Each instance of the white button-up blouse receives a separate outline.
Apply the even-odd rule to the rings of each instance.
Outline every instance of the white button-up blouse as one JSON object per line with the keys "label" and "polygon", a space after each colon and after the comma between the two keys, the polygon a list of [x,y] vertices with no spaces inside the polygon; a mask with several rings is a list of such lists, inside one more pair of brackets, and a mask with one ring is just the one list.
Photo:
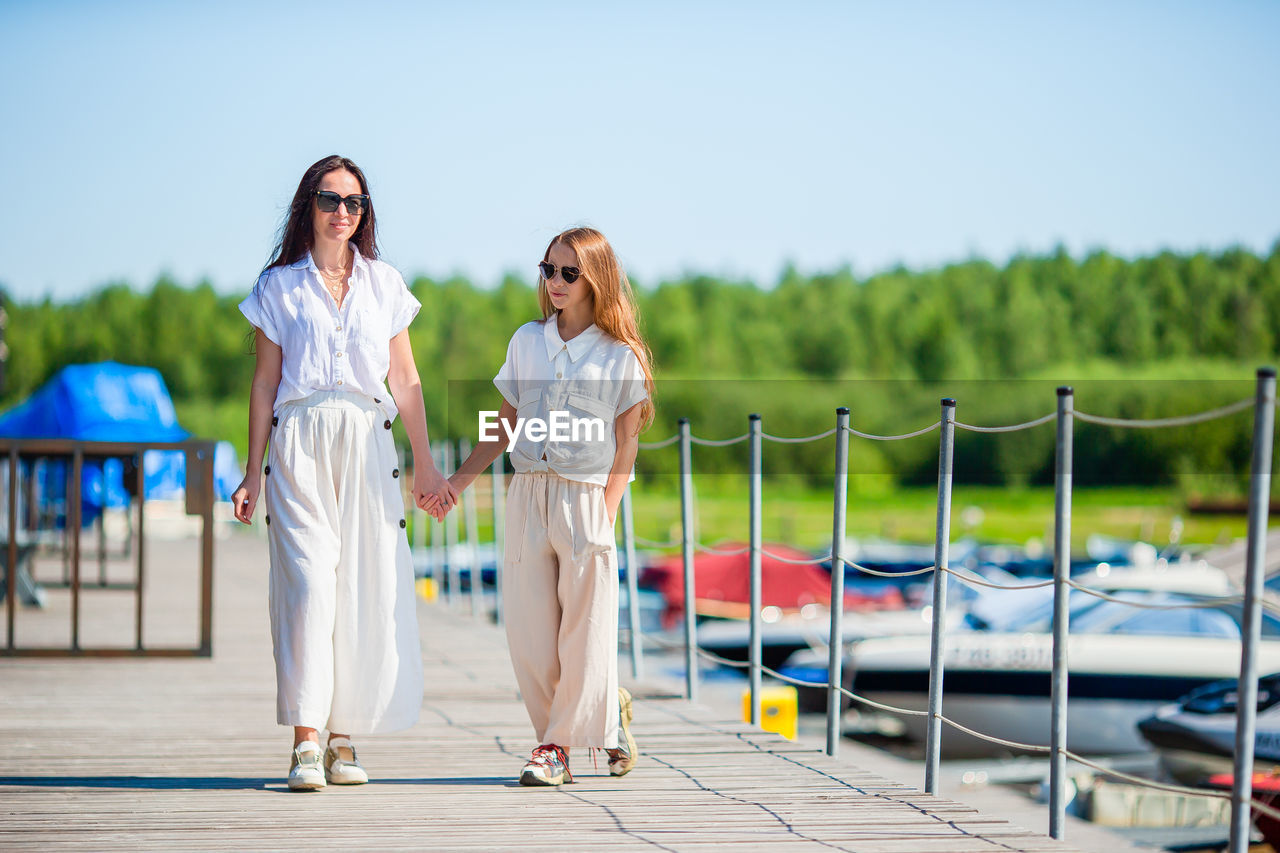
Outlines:
{"label": "white button-up blouse", "polygon": [[[521,420],[509,452],[515,472],[552,471],[568,480],[606,485],[616,450],[614,427],[617,416],[648,397],[640,362],[631,348],[593,325],[567,342],[560,339],[554,314],[546,320],[530,322],[520,327],[510,340],[506,360],[493,382]],[[535,418],[550,428],[530,431],[527,424]],[[603,429],[592,429],[592,421],[603,421]],[[582,421],[575,433],[571,422]]]}
{"label": "white button-up blouse", "polygon": [[352,243],[353,264],[348,293],[340,310],[326,289],[310,253],[295,263],[265,270],[249,296],[238,306],[248,321],[282,349],[282,376],[273,408],[304,398],[317,391],[336,390],[358,393],[377,401],[392,420],[398,412],[385,383],[390,364],[389,340],[407,327],[422,306],[409,291],[397,269],[379,260],[366,260]]}

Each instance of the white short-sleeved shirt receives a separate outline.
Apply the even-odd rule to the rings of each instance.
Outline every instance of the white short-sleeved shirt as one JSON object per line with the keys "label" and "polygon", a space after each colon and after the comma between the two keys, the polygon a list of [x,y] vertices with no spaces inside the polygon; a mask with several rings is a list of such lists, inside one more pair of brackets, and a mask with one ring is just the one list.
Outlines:
{"label": "white short-sleeved shirt", "polygon": [[270,268],[262,274],[250,295],[238,306],[247,319],[283,350],[282,375],[273,409],[318,391],[336,390],[360,393],[376,401],[393,420],[398,412],[385,383],[390,364],[389,340],[407,327],[421,307],[396,269],[380,260],[365,260],[352,243],[353,261],[349,291],[340,310],[326,289],[310,253],[293,264]]}
{"label": "white short-sleeved shirt", "polygon": [[[554,313],[549,319],[523,324],[511,338],[505,360],[493,383],[526,423],[537,417],[548,429],[540,440],[519,427],[509,452],[515,472],[549,470],[569,480],[606,485],[616,450],[614,427],[617,416],[648,397],[643,369],[633,349],[592,325],[566,343],[561,339]],[[592,422],[603,422],[603,430]]]}

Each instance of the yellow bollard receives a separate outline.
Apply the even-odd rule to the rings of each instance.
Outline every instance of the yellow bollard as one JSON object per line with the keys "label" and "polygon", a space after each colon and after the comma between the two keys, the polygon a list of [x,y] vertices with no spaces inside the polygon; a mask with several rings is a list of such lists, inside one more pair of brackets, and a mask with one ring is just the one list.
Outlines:
{"label": "yellow bollard", "polygon": [[[761,728],[767,731],[775,732],[788,739],[794,740],[797,736],[798,708],[798,694],[795,686],[785,685],[762,687],[761,700]],[[743,722],[750,722],[751,702],[750,689],[743,691]]]}
{"label": "yellow bollard", "polygon": [[415,586],[417,594],[423,599],[427,601],[435,601],[437,594],[437,586],[434,578],[426,577],[416,579]]}

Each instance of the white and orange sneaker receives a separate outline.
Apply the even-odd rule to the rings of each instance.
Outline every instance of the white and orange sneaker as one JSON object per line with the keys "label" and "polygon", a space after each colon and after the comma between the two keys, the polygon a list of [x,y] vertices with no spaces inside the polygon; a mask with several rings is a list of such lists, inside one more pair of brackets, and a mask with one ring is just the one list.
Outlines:
{"label": "white and orange sneaker", "polygon": [[534,749],[530,760],[523,768],[519,779],[520,785],[533,786],[558,786],[566,782],[572,782],[572,777],[569,771],[567,755],[561,747],[553,744],[544,744]]}

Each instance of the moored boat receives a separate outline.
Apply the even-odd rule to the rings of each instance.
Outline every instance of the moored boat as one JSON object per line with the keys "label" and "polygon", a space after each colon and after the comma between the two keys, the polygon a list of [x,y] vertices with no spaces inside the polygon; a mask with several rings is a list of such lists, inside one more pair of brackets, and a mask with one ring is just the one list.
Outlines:
{"label": "moored boat", "polygon": [[[1233,772],[1237,717],[1238,679],[1225,679],[1195,689],[1175,703],[1161,708],[1153,715],[1137,723],[1140,733],[1159,753],[1162,766],[1172,777],[1186,784],[1202,784],[1211,775]],[[1269,775],[1280,774],[1280,672],[1259,678],[1254,746],[1254,772]]]}
{"label": "moored boat", "polygon": [[[1105,600],[1075,589],[1070,596],[1071,634],[1068,640],[1068,748],[1081,753],[1124,753],[1147,749],[1136,728],[1137,721],[1196,687],[1228,676],[1239,668],[1241,605],[1227,596],[1225,577],[1208,567],[1185,566],[1160,570],[1116,570],[1079,578],[1089,588],[1102,590],[1121,601]],[[1002,593],[1003,605],[977,608],[968,616],[972,630],[949,633],[945,650],[943,715],[964,726],[1013,741],[1045,746],[1049,743],[1052,594],[1048,589]],[[929,638],[923,637],[870,639],[854,646],[849,667],[853,691],[876,701],[912,710],[926,709],[929,677]],[[1280,669],[1280,618],[1264,611],[1259,661],[1265,670]],[[993,754],[1003,749],[944,726],[943,749],[949,755]],[[908,734],[923,738],[924,717],[901,715]]]}

